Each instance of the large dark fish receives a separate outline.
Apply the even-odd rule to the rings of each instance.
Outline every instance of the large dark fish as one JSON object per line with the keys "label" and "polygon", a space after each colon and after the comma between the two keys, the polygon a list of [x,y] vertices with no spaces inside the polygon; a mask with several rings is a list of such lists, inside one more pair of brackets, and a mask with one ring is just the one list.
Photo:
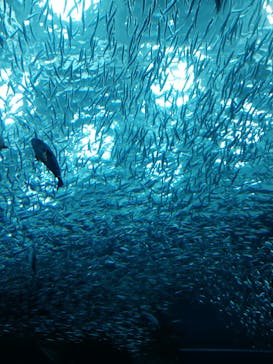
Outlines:
{"label": "large dark fish", "polygon": [[62,186],[64,185],[61,177],[61,173],[59,165],[56,158],[54,154],[48,145],[41,140],[37,138],[33,138],[31,141],[33,149],[34,149],[36,159],[39,161],[43,162],[47,167],[55,176],[58,180],[58,184],[57,189]]}

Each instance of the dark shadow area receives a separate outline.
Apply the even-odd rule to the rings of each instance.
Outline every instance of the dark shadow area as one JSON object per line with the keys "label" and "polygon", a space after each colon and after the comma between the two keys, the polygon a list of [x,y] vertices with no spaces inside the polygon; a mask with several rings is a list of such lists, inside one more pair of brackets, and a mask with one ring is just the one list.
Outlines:
{"label": "dark shadow area", "polygon": [[227,318],[224,313],[220,313],[213,305],[189,302],[187,302],[183,299],[176,302],[166,315],[158,314],[157,318],[160,324],[159,329],[154,335],[152,343],[143,349],[145,355],[138,361],[144,364],[183,363],[183,364],[196,363],[232,363],[241,363],[254,362],[267,364],[273,362],[273,342],[270,349],[270,344],[267,339],[265,346],[262,345],[263,341],[261,337],[250,337],[247,333],[246,329],[241,325],[238,317],[233,317],[233,324],[227,327]]}
{"label": "dark shadow area", "polygon": [[[185,364],[196,363],[219,363],[223,364],[228,363],[232,364],[239,363],[254,362],[265,364],[273,362],[273,353],[268,348],[264,350],[260,347],[255,347],[255,339],[248,337],[245,329],[239,325],[235,327],[226,328],[226,318],[215,309],[212,305],[188,302],[183,299],[173,305],[168,314],[157,313],[156,318],[159,324],[158,329],[153,332],[152,340],[147,346],[143,346],[137,355],[116,348],[107,341],[103,342],[88,340],[77,343],[45,343],[32,336],[19,337],[3,335],[0,339],[0,364],[30,364],[34,363],[45,364],[102,364],[106,363],[133,364],[170,364],[181,363]],[[258,343],[260,338],[256,338]]]}
{"label": "dark shadow area", "polygon": [[129,354],[124,351],[118,350],[114,348],[108,343],[103,343],[95,341],[91,341],[87,340],[80,343],[60,343],[44,344],[33,338],[28,337],[24,338],[20,338],[13,336],[5,336],[0,339],[0,350],[1,354],[0,361],[1,364],[69,364],[101,364],[114,362],[121,364],[129,364],[133,362]]}

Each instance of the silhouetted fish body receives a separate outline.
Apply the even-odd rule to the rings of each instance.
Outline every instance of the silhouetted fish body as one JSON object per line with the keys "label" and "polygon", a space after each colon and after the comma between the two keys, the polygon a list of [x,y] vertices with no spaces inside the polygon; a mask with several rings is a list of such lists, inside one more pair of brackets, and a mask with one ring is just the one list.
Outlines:
{"label": "silhouetted fish body", "polygon": [[58,177],[58,184],[57,189],[62,186],[63,186],[63,181],[62,181],[60,168],[56,158],[54,154],[48,145],[41,140],[37,138],[33,138],[31,141],[33,149],[34,149],[36,159],[39,161],[43,162],[50,171],[54,174],[57,179]]}

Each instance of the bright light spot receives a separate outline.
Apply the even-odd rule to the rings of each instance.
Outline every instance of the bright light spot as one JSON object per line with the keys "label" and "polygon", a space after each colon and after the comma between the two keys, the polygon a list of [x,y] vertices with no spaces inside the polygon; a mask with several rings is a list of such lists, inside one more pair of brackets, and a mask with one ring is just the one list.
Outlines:
{"label": "bright light spot", "polygon": [[[169,67],[163,72],[163,70],[160,70],[160,81],[152,85],[151,88],[154,94],[158,96],[157,101],[156,99],[157,104],[163,107],[171,107],[175,103],[177,107],[181,106],[189,101],[189,97],[187,94],[187,92],[193,84],[194,80],[194,69],[193,65],[188,67],[187,63],[179,60],[175,57]],[[173,50],[169,49],[169,53]]]}
{"label": "bright light spot", "polygon": [[189,97],[190,96],[186,95],[182,97],[178,97],[176,101],[177,106],[180,107],[184,104],[188,102],[189,101]]}
{"label": "bright light spot", "polygon": [[23,86],[27,87],[29,78],[29,73],[24,73],[22,79],[17,88],[11,86],[12,84],[11,77],[12,73],[11,69],[4,70],[3,68],[0,72],[1,81],[5,82],[1,85],[0,83],[0,107],[4,123],[7,125],[13,124],[15,121],[12,117],[13,113],[19,115],[24,105],[24,88]]}
{"label": "bright light spot", "polygon": [[[159,49],[160,48],[159,44],[156,44],[152,46],[152,50],[154,50],[154,51]],[[151,43],[148,43],[147,46],[151,46]]]}
{"label": "bright light spot", "polygon": [[268,4],[269,3],[265,1],[263,5],[263,7],[265,10],[267,14],[267,18],[270,24],[272,25],[273,23],[273,11],[272,7]]}
{"label": "bright light spot", "polygon": [[10,103],[10,111],[11,113],[15,113],[17,112],[19,108],[23,106],[23,100],[22,102],[23,96],[23,94],[19,93],[18,93],[12,97]]}
{"label": "bright light spot", "polygon": [[179,167],[174,170],[174,175],[178,176],[182,174],[183,170],[183,168],[181,164],[180,166],[177,166]]}
{"label": "bright light spot", "polygon": [[15,122],[12,118],[8,118],[4,120],[5,125],[10,125],[14,123]]}
{"label": "bright light spot", "polygon": [[271,6],[265,3],[264,2],[264,6],[263,6],[265,10],[268,14],[272,14],[273,10],[272,10]]}
{"label": "bright light spot", "polygon": [[[91,5],[92,5],[94,9],[96,6],[100,1],[101,0],[84,0],[86,1],[80,0],[49,0],[49,5],[52,9],[54,13],[55,13],[63,19],[68,20],[71,16],[72,20],[79,21],[82,19],[83,12],[88,11]],[[47,0],[45,0],[40,6],[44,6]]]}
{"label": "bright light spot", "polygon": [[30,79],[30,74],[28,72],[24,72],[22,79],[22,85],[25,87],[27,87],[28,83],[29,85]]}
{"label": "bright light spot", "polygon": [[10,77],[11,73],[12,75],[12,70],[10,69],[1,69],[0,72],[0,76],[3,81],[8,81]]}
{"label": "bright light spot", "polygon": [[97,134],[96,129],[91,124],[86,124],[83,128],[83,133],[86,137],[81,138],[81,146],[80,151],[77,156],[81,158],[100,157],[105,160],[109,160],[111,156],[112,146],[113,148],[114,142],[113,137],[109,136],[103,136],[102,133]]}
{"label": "bright light spot", "polygon": [[197,59],[202,61],[203,60],[207,57],[203,54],[202,53],[200,50],[196,50],[195,55]]}
{"label": "bright light spot", "polygon": [[271,25],[273,24],[273,16],[271,14],[267,16],[268,20]]}
{"label": "bright light spot", "polygon": [[237,168],[244,167],[246,164],[246,162],[245,162],[240,161],[236,163],[235,166]]}

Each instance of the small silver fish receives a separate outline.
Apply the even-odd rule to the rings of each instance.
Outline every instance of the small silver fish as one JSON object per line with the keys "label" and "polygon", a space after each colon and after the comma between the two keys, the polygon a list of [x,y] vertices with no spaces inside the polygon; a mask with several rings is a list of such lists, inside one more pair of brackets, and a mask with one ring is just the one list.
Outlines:
{"label": "small silver fish", "polygon": [[48,169],[54,174],[57,179],[58,177],[58,184],[57,189],[58,189],[64,185],[63,181],[62,181],[60,168],[56,158],[54,154],[48,145],[41,140],[37,138],[33,138],[31,141],[33,149],[34,149],[36,159],[41,162],[45,164]]}

